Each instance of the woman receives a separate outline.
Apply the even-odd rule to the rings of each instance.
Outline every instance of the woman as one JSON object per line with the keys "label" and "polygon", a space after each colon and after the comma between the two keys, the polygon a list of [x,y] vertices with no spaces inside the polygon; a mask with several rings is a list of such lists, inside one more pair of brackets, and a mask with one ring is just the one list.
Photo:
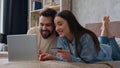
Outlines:
{"label": "woman", "polygon": [[112,60],[111,55],[111,48],[109,46],[105,45],[100,45],[99,41],[98,41],[97,37],[94,33],[87,29],[86,29],[80,25],[73,14],[69,11],[65,10],[58,14],[55,18],[55,22],[56,30],[58,33],[60,37],[58,40],[58,47],[60,47],[64,49],[62,50],[57,51],[61,54],[62,60],[67,61],[72,61],[91,63],[99,61],[107,61]]}
{"label": "woman", "polygon": [[39,59],[42,60],[51,59],[63,61],[80,62],[88,63],[92,63],[100,61],[108,61],[112,60],[111,55],[112,52],[110,46],[104,44],[102,45],[101,46],[98,40],[96,35],[92,32],[90,30],[86,29],[80,25],[78,21],[76,19],[74,15],[70,11],[66,10],[63,11],[57,14],[54,20],[56,28],[56,30],[59,35],[58,41],[57,43],[57,47],[63,48],[58,50],[59,56],[55,57],[49,54],[42,54]]}

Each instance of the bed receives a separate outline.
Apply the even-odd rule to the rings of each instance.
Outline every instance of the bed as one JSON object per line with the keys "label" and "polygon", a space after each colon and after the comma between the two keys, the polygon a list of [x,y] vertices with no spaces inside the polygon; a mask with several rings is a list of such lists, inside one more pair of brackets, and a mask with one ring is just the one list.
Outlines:
{"label": "bed", "polygon": [[[115,36],[115,38],[119,46],[120,46],[120,21],[114,21],[110,22],[109,26],[110,24],[110,28],[111,32],[110,30],[112,36]],[[101,28],[101,22],[99,23],[89,23],[85,25],[85,28],[89,29],[95,33],[98,37],[100,36]]]}
{"label": "bed", "polygon": [[[120,38],[120,21],[113,21],[109,23],[111,32],[112,35],[118,38]],[[92,31],[98,36],[100,36],[100,33],[101,29],[100,31],[101,27],[101,22],[99,23],[89,23],[85,25],[86,28],[91,30]]]}
{"label": "bed", "polygon": [[[120,21],[112,21],[109,23],[110,27],[110,31],[112,36],[115,36],[115,38],[120,48]],[[100,22],[98,23],[89,23],[85,25],[85,29],[86,28],[92,31],[99,37],[100,36],[101,28],[102,23]],[[120,61],[112,61],[110,62],[106,62],[109,64],[113,66],[117,66],[115,67],[112,68],[120,68],[120,64],[119,66],[120,62]],[[103,61],[102,63],[104,63]]]}
{"label": "bed", "polygon": [[[92,64],[88,64],[77,62],[69,62],[55,61],[50,61],[52,60],[46,61],[16,61],[10,62],[8,61],[8,57],[9,56],[5,55],[0,54],[1,55],[3,56],[0,56],[0,67],[3,68],[120,68],[120,61],[114,61],[104,62],[100,62]],[[120,37],[120,29],[119,31],[120,25],[120,21],[113,21],[115,22],[111,22],[110,25],[110,29],[112,33],[112,35],[113,35],[117,38],[119,39]],[[100,35],[100,31],[101,23],[88,23],[90,24],[86,24],[85,28],[86,26],[86,28],[91,30],[98,36]]]}
{"label": "bed", "polygon": [[50,61],[52,60],[46,61],[8,61],[7,56],[6,58],[4,57],[0,57],[0,67],[3,68],[120,68],[120,61],[114,61],[104,62],[100,62],[92,64],[88,64],[77,62],[69,62],[55,61]]}

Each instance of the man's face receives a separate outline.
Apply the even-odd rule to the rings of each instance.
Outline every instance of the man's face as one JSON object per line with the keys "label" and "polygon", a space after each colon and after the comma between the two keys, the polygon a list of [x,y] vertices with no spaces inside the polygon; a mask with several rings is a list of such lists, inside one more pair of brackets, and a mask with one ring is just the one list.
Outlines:
{"label": "man's face", "polygon": [[39,24],[40,32],[43,38],[46,39],[51,36],[54,30],[54,26],[52,20],[52,18],[50,17],[41,16],[39,19]]}

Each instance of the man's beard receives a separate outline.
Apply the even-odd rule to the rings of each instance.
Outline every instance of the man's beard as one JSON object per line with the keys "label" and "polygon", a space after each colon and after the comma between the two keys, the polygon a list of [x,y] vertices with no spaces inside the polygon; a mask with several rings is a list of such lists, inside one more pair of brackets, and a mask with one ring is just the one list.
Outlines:
{"label": "man's beard", "polygon": [[[40,30],[40,32],[43,38],[46,39],[51,36],[52,32],[51,32],[48,30]],[[45,32],[43,31],[48,32],[44,34],[43,32]]]}

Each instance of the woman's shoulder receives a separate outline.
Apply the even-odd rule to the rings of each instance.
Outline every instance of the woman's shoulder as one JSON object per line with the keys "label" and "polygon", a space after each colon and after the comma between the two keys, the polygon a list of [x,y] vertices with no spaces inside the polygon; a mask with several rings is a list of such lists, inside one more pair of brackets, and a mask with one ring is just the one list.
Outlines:
{"label": "woman's shoulder", "polygon": [[82,39],[91,39],[93,38],[89,35],[91,34],[86,33],[82,35],[81,38]]}

